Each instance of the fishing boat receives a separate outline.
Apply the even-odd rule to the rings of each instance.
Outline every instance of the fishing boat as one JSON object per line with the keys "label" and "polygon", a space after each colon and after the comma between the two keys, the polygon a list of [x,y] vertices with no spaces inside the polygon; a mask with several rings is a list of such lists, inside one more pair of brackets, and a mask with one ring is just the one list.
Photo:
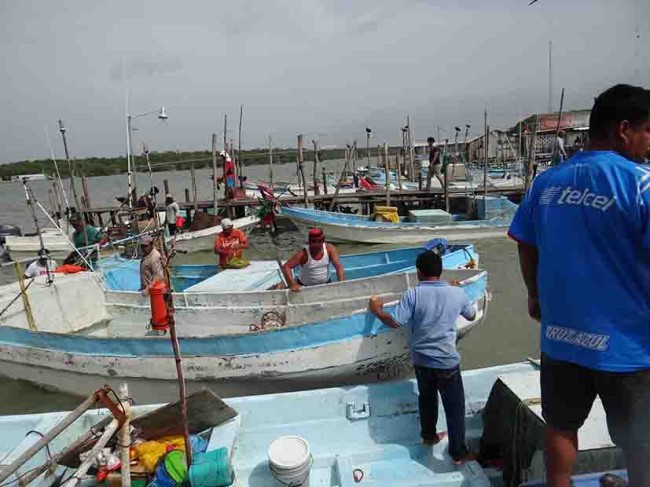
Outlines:
{"label": "fishing boat", "polygon": [[[170,242],[173,241],[175,249],[187,252],[194,252],[204,250],[209,250],[213,249],[216,235],[222,232],[221,224],[200,230],[181,233],[177,234],[174,238],[169,238]],[[233,228],[244,229],[251,227],[259,222],[259,218],[254,215],[244,217],[233,220]]]}
{"label": "fishing boat", "polygon": [[297,207],[281,207],[281,214],[289,218],[301,232],[307,234],[310,228],[318,227],[323,230],[328,240],[338,242],[396,244],[423,242],[435,238],[443,238],[451,240],[470,240],[504,235],[517,207],[504,196],[475,196],[478,219],[468,219],[466,215],[452,215],[442,210],[419,210],[411,211],[411,221],[401,221],[397,223],[377,221],[372,221],[370,216],[354,215]]}
{"label": "fishing boat", "polygon": [[[277,261],[253,261],[246,269],[229,269],[218,272],[215,265],[184,265],[171,267],[171,273],[177,322],[181,334],[204,333],[217,323],[223,332],[237,333],[250,328],[263,326],[268,322],[279,322],[290,326],[316,322],[351,313],[364,308],[370,295],[374,293],[389,299],[395,299],[407,288],[403,276],[414,271],[415,258],[423,251],[423,247],[409,248],[340,256],[347,280],[338,283],[335,272],[331,271],[331,283],[319,286],[303,287],[299,294],[276,288],[284,281]],[[98,266],[108,314],[112,317],[113,326],[129,327],[134,323],[147,323],[150,317],[149,299],[140,295],[139,262],[114,257],[100,261]],[[472,245],[447,245],[441,252],[444,268],[451,270],[478,266],[479,258]]]}
{"label": "fishing boat", "polygon": [[[423,445],[419,434],[418,391],[414,379],[278,394],[225,399],[223,407],[195,408],[193,395],[188,398],[190,432],[206,439],[208,452],[225,449],[223,457],[232,468],[235,486],[282,485],[277,479],[288,485],[352,487],[356,485],[410,487],[436,486],[459,487],[487,487],[493,485],[521,485],[528,487],[543,487],[544,469],[543,419],[534,411],[540,407],[527,399],[531,396],[509,388],[515,383],[532,382],[527,389],[539,397],[534,384],[539,382],[539,370],[529,362],[503,365],[463,372],[466,414],[466,438],[470,450],[481,453],[482,465],[475,460],[456,466],[449,455],[447,437],[434,446]],[[601,406],[596,406],[578,433],[580,440],[573,485],[581,487],[597,486],[605,471],[624,477],[621,451],[614,446],[608,434]],[[25,452],[46,432],[65,418],[65,412],[0,417],[0,451],[7,453],[2,463],[7,465]],[[60,452],[99,421],[110,417],[108,410],[94,410],[85,413],[50,444],[49,451],[42,450],[17,472],[24,475]],[[47,487],[74,474],[75,469],[59,465],[40,476],[32,485]],[[132,408],[134,426],[149,424],[161,405],[145,405]],[[292,471],[280,470],[274,447],[279,445],[301,447],[283,450],[284,460],[294,464]],[[485,416],[500,407],[517,410],[516,414],[501,414],[498,426],[487,424]],[[490,455],[496,431],[510,445],[498,455]],[[446,431],[445,416],[440,405],[438,431]],[[83,485],[95,485],[95,478],[83,477]],[[198,418],[200,412],[214,416],[219,413],[218,419]],[[168,421],[170,427],[180,431],[180,421]],[[165,416],[174,410],[166,406]],[[511,395],[501,396],[502,389]],[[18,480],[12,476],[7,482]]]}
{"label": "fishing boat", "polygon": [[[414,272],[394,272],[388,274],[305,288],[297,294],[288,290],[265,290],[174,293],[175,319],[190,390],[214,384],[221,395],[272,392],[364,380],[396,377],[403,373],[407,364],[406,330],[387,328],[365,311],[369,297],[376,294],[394,306],[402,293],[418,283]],[[0,373],[76,393],[82,393],[98,380],[114,385],[125,380],[134,385],[134,397],[151,400],[169,398],[175,374],[174,360],[168,337],[148,336],[147,325],[150,315],[148,300],[135,291],[107,291],[110,281],[101,272],[56,276],[54,283],[47,285],[44,276],[37,278],[24,294],[17,283],[0,287],[0,308],[8,307],[0,319]],[[472,322],[458,318],[459,335],[463,336],[482,322],[487,311],[487,272],[476,269],[444,270],[443,279],[458,281],[478,310],[477,318]]]}
{"label": "fishing boat", "polygon": [[[38,234],[19,236],[6,236],[6,248],[15,258],[26,257],[35,257],[41,246],[41,237],[43,242],[43,246],[50,251],[50,255],[56,259],[63,259],[73,251],[71,240],[73,229],[69,228],[66,234],[58,228],[47,227],[40,230],[40,239]],[[169,243],[174,242],[174,248],[186,252],[192,252],[213,249],[215,236],[223,230],[219,224],[201,230],[179,233],[174,239],[168,238]],[[255,216],[248,216],[233,220],[233,228],[245,229],[254,225],[260,220]],[[65,229],[68,225],[59,227]]]}

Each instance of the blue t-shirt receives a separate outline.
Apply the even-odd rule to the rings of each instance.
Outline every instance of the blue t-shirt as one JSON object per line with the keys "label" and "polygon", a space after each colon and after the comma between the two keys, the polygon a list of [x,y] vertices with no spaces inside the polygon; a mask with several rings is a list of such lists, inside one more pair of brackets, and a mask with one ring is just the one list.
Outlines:
{"label": "blue t-shirt", "polygon": [[589,151],[578,153],[570,160],[545,172],[536,178],[530,191],[514,217],[509,233],[514,239],[537,247],[539,255],[538,274],[538,288],[542,317],[542,352],[555,359],[567,361],[598,370],[621,372],[650,368],[650,168],[638,165],[614,152]]}
{"label": "blue t-shirt", "polygon": [[474,319],[475,309],[466,294],[461,288],[449,285],[446,281],[422,281],[414,288],[405,292],[392,315],[393,320],[402,326],[410,327],[409,345],[414,365],[425,367],[443,369],[452,369],[460,364],[460,356],[456,348],[457,332],[457,320],[461,315],[468,319]]}

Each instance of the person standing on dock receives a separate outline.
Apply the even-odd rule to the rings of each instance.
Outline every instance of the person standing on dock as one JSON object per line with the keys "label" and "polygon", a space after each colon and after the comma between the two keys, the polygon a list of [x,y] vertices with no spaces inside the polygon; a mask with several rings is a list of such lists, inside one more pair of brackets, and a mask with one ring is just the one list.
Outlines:
{"label": "person standing on dock", "polygon": [[546,422],[546,457],[548,486],[568,486],[578,451],[578,431],[587,418],[597,395],[601,397],[611,438],[625,453],[630,486],[650,486],[650,238],[650,170],[638,164],[650,150],[650,89],[617,84],[597,97],[590,115],[589,146],[566,162],[539,174],[514,218],[508,234],[518,243],[521,270],[528,293],[529,314],[541,322],[541,378],[542,414]]}
{"label": "person standing on dock", "polygon": [[[333,266],[337,274],[337,278],[341,282],[345,280],[345,275],[338,251],[334,245],[325,242],[325,235],[321,229],[315,228],[309,230],[308,239],[308,244],[302,249],[298,251],[286,262],[282,266],[282,272],[286,282],[290,290],[298,293],[303,286],[311,286],[325,284],[331,282],[330,273],[330,264]],[[297,280],[294,278],[293,269],[300,266],[300,272]]]}
{"label": "person standing on dock", "polygon": [[147,295],[149,286],[156,280],[166,282],[165,269],[165,260],[160,253],[154,246],[154,241],[151,236],[145,235],[140,239],[140,243],[142,251],[142,256],[140,264],[140,290],[143,295]]}
{"label": "person standing on dock", "polygon": [[426,444],[436,444],[445,437],[445,433],[437,432],[438,408],[438,392],[441,396],[446,417],[449,436],[449,453],[457,465],[471,459],[465,441],[465,401],[463,383],[460,368],[460,356],[456,346],[457,336],[457,321],[460,315],[472,322],[476,317],[476,309],[462,289],[440,279],[443,266],[441,257],[435,252],[427,251],[417,256],[416,265],[419,282],[418,286],[405,292],[394,312],[390,314],[383,310],[383,303],[376,295],[370,298],[369,309],[384,325],[395,328],[405,326],[410,329],[409,345],[419,391],[419,409],[422,441]]}
{"label": "person standing on dock", "polygon": [[426,190],[429,191],[431,187],[431,182],[432,176],[435,176],[440,183],[442,188],[444,189],[444,180],[442,176],[442,158],[440,153],[440,149],[435,142],[435,138],[429,136],[427,140],[429,149],[429,162],[427,178]]}
{"label": "person standing on dock", "polygon": [[232,220],[228,218],[224,218],[221,222],[222,231],[218,233],[215,242],[214,251],[219,257],[219,266],[222,270],[227,267],[229,262],[233,259],[238,259],[243,257],[243,251],[249,248],[249,243],[245,233],[238,229],[235,229]]}
{"label": "person standing on dock", "polygon": [[166,194],[165,201],[165,219],[168,230],[170,237],[172,237],[176,234],[178,230],[177,225],[177,219],[180,214],[180,207],[171,194]]}
{"label": "person standing on dock", "polygon": [[565,144],[564,139],[565,133],[562,129],[558,133],[556,143],[556,150],[555,159],[557,163],[563,163],[567,158],[567,154],[565,148]]}

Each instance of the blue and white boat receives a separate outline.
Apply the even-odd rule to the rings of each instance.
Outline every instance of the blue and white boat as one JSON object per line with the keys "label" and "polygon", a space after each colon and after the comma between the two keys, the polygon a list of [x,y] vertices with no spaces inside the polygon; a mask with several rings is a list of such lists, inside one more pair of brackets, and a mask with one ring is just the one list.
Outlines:
{"label": "blue and white boat", "polygon": [[[505,384],[531,382],[530,391],[539,379],[539,372],[532,363],[516,363],[463,372],[466,408],[466,431],[468,446],[476,453],[490,441],[486,413],[504,408],[516,409],[518,414],[502,415],[498,430],[512,449],[501,451],[500,469],[485,467],[474,461],[458,466],[449,458],[447,438],[434,446],[423,446],[419,434],[418,395],[416,382],[409,380],[269,395],[225,399],[226,404],[237,412],[236,416],[206,431],[209,452],[225,447],[235,475],[235,486],[279,486],[269,466],[269,446],[280,437],[300,437],[303,446],[293,460],[304,467],[310,481],[304,485],[342,487],[366,486],[417,487],[433,486],[456,487],[487,487],[493,485],[520,485],[515,479],[528,479],[526,486],[542,487],[544,446],[542,439],[544,423],[532,410],[534,403],[520,403],[523,398],[515,393],[501,397],[498,391]],[[621,475],[622,455],[608,437],[604,417],[593,411],[579,432],[580,451],[577,459],[575,485],[595,487],[601,474],[584,477],[583,473],[610,470]],[[65,413],[51,413],[0,417],[0,452],[5,453],[2,463],[6,465],[20,456],[46,432],[62,419]],[[105,410],[87,412],[51,444],[50,453],[55,455],[108,414]],[[60,466],[35,480],[34,487],[50,487],[56,479],[69,477],[75,470]],[[47,461],[49,453],[44,449],[18,471],[23,474]],[[132,408],[136,417],[150,412],[161,405],[146,405]],[[447,430],[441,405],[438,423],[438,431]],[[86,477],[82,485],[95,485],[94,478]]]}
{"label": "blue and white boat", "polygon": [[307,233],[310,228],[321,227],[329,241],[380,244],[403,244],[429,241],[433,238],[443,238],[453,240],[469,240],[488,237],[503,236],[518,206],[505,197],[477,196],[476,201],[478,219],[472,220],[460,215],[452,215],[437,209],[438,217],[444,217],[440,223],[436,224],[421,222],[402,221],[398,223],[371,221],[369,216],[335,213],[312,209],[293,207],[282,207],[281,214],[291,219],[301,232]]}
{"label": "blue and white boat", "polygon": [[[376,295],[393,304],[405,290],[416,285],[417,278],[414,272],[399,272],[306,288],[298,294],[287,290],[230,292],[182,292],[174,294],[175,316],[190,391],[211,385],[222,395],[250,394],[397,377],[408,367],[407,330],[386,328],[365,310],[370,295]],[[109,291],[101,272],[56,277],[54,283],[45,285],[45,276],[36,279],[20,300],[20,286],[16,284],[0,287],[0,308],[9,306],[0,319],[0,374],[43,384],[74,393],[84,393],[100,380],[114,386],[125,380],[133,385],[132,395],[140,400],[165,400],[171,398],[176,372],[169,338],[164,336],[146,336],[150,313],[148,300],[135,291]],[[479,311],[474,322],[459,318],[458,330],[461,337],[482,322],[487,311],[487,272],[475,269],[444,270],[443,279],[458,280]]]}

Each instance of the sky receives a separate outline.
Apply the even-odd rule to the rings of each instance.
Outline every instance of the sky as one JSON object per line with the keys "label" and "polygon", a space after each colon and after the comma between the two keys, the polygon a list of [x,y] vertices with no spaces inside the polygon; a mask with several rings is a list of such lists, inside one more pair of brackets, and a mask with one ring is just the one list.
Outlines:
{"label": "sky", "polygon": [[125,155],[126,112],[136,115],[165,105],[169,118],[162,123],[155,115],[135,119],[133,144],[136,151],[145,140],[152,151],[209,149],[213,131],[223,138],[223,115],[228,115],[228,138],[238,142],[239,105],[243,105],[242,147],[266,147],[270,135],[275,146],[294,147],[298,132],[308,141],[317,137],[323,147],[341,146],[356,139],[365,147],[365,127],[373,129],[372,145],[401,142],[401,130],[408,114],[417,140],[440,131],[441,138],[453,137],[453,126],[471,124],[471,133],[481,132],[486,108],[491,127],[508,127],[527,114],[548,111],[548,41],[552,41],[553,109],[559,109],[561,88],[565,88],[564,109],[590,108],[593,98],[605,88],[620,82],[650,87],[650,2],[643,0],[540,0],[529,6],[529,0],[298,0],[176,1],[0,0],[0,59],[4,60],[0,80],[0,162],[50,157],[47,137],[57,158],[64,155],[56,121],[64,120],[72,157]]}

